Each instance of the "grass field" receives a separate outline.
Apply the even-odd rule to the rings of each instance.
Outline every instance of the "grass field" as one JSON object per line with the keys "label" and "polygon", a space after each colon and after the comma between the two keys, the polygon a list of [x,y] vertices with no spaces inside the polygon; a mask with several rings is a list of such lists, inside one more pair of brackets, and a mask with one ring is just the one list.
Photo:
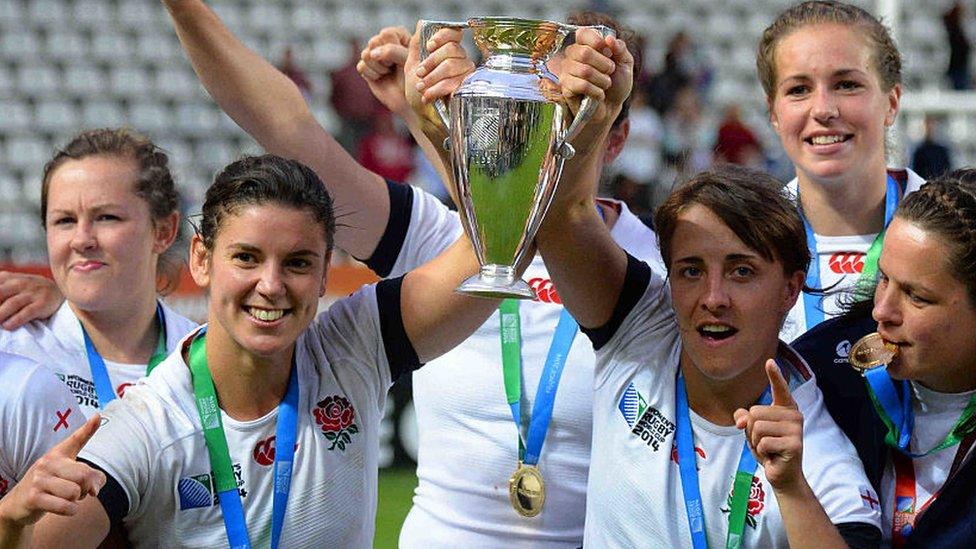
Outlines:
{"label": "grass field", "polygon": [[393,468],[389,469],[381,469],[379,473],[378,492],[378,500],[374,549],[396,549],[401,526],[410,508],[414,489],[417,485],[417,480],[414,470],[410,468]]}

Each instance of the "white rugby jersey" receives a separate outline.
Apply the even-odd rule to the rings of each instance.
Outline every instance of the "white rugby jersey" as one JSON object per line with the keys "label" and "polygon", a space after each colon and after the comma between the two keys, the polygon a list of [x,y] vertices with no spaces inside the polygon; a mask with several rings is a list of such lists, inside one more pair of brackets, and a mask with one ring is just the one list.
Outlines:
{"label": "white rugby jersey", "polygon": [[[508,480],[518,464],[518,436],[504,389],[498,315],[497,310],[472,336],[456,348],[413,374],[413,396],[417,417],[419,444],[417,473],[419,481],[412,508],[401,530],[400,548],[463,547],[579,547],[582,543],[592,424],[592,379],[595,360],[591,344],[579,333],[570,350],[555,399],[553,413],[539,463],[546,485],[546,502],[541,514],[531,519],[518,515],[509,503]],[[523,277],[537,291],[538,301],[520,301],[522,340],[522,385],[524,410],[531,410],[555,328],[563,308],[540,256],[536,256]],[[409,226],[392,274],[400,274],[435,256],[462,233],[458,217],[423,192],[415,190]],[[614,202],[621,214],[611,232],[615,240],[632,254],[661,266],[656,236],[620,202]]]}
{"label": "white rugby jersey", "polygon": [[[406,357],[391,366],[385,349],[400,349],[409,344],[401,324],[384,324],[381,332],[380,310],[399,306],[399,280],[379,283],[398,288],[393,299],[369,285],[319,315],[297,341],[295,355],[299,384],[298,428],[290,495],[282,530],[281,547],[372,547],[377,490],[378,432],[392,373],[406,363]],[[224,523],[211,476],[211,465],[193,393],[190,371],[179,349],[101,413],[107,419],[79,456],[102,469],[121,486],[129,507],[114,517],[103,499],[110,517],[121,518],[134,547],[220,547],[228,544]],[[242,423],[222,413],[222,419],[252,545],[265,548],[270,544],[274,446],[278,408],[263,417]],[[402,356],[414,352],[411,345],[408,353],[396,351],[389,356]]]}
{"label": "white rugby jersey", "polygon": [[[99,409],[99,403],[87,356],[81,323],[66,301],[54,315],[46,319],[32,321],[13,331],[0,329],[0,350],[28,357],[50,368],[68,387],[77,400],[83,414],[88,417]],[[105,364],[116,393],[120,395],[140,378],[145,376],[146,364],[123,364],[106,360]],[[172,352],[184,336],[197,327],[196,323],[182,316],[161,301],[166,325],[166,341],[167,351]]]}
{"label": "white rugby jersey", "polygon": [[[593,441],[586,519],[585,545],[591,547],[689,547],[691,540],[675,447],[675,386],[680,354],[680,339],[667,286],[656,272],[642,288],[641,264],[633,261],[627,275],[629,283],[641,296],[613,334],[597,352],[593,422]],[[860,523],[879,527],[880,511],[861,496],[876,499],[855,450],[827,413],[813,376],[796,355],[797,366],[790,377],[792,394],[804,416],[803,473],[833,523]],[[691,411],[705,524],[709,547],[724,547],[726,540],[731,489],[744,441],[744,433],[735,427],[714,425]],[[759,465],[755,474],[749,499],[743,545],[747,547],[789,547],[775,496]],[[781,352],[793,354],[784,344]]]}
{"label": "white rugby jersey", "polygon": [[16,355],[0,352],[0,447],[0,497],[4,496],[24,475],[34,462],[84,423],[85,419],[73,397],[62,383],[48,370],[32,360]]}
{"label": "white rugby jersey", "polygon": [[[815,235],[817,243],[817,257],[812,259],[819,263],[821,288],[831,288],[821,302],[825,321],[842,313],[843,296],[848,295],[858,281],[862,271],[866,254],[878,233],[864,235],[838,236]],[[790,343],[808,330],[802,293],[787,316],[780,334],[781,339]],[[904,173],[905,181],[904,186],[905,194],[917,191],[925,181],[909,168],[902,170],[889,170],[894,175],[900,171]],[[787,192],[793,197],[797,196],[798,181],[794,179],[786,185]]]}

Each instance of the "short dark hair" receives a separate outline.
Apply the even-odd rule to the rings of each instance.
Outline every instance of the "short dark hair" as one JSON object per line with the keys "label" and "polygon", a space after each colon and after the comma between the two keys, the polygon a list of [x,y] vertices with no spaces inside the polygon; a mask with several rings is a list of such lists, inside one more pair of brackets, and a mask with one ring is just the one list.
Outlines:
{"label": "short dark hair", "polygon": [[199,233],[206,248],[212,250],[218,232],[226,216],[235,213],[243,206],[272,203],[310,212],[321,227],[327,244],[327,252],[332,251],[335,229],[335,221],[332,198],[326,190],[323,183],[312,169],[296,161],[269,154],[258,156],[245,156],[225,167],[215,178],[214,182],[207,191],[202,211]]}
{"label": "short dark hair", "polygon": [[967,287],[971,304],[976,308],[976,169],[967,168],[953,171],[922,185],[918,191],[909,194],[903,199],[896,212],[896,216],[940,237],[947,246],[946,258],[952,275]]}
{"label": "short dark hair", "polygon": [[811,258],[806,243],[806,231],[795,204],[784,194],[781,183],[767,174],[735,165],[720,165],[709,170],[701,172],[676,188],[656,211],[654,222],[666,268],[670,271],[671,243],[679,215],[691,206],[697,204],[707,208],[716,215],[750,248],[769,261],[779,260],[783,266],[784,273],[790,275],[798,271],[806,272]]}

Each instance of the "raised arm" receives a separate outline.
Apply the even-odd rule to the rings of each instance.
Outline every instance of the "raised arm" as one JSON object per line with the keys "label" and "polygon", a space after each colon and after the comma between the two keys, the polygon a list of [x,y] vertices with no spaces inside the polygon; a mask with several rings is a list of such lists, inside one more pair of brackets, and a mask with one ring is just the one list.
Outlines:
{"label": "raised arm", "polygon": [[584,131],[572,142],[577,154],[566,164],[552,204],[536,237],[536,242],[563,303],[582,327],[595,328],[605,325],[610,319],[624,283],[627,266],[626,254],[614,241],[596,209],[593,182],[599,175],[602,146],[613,121],[632,85],[633,59],[622,40],[602,37],[592,29],[578,30],[576,43],[566,49],[561,78],[564,94],[572,104],[577,104],[583,96],[589,96],[602,104]]}
{"label": "raised arm", "polygon": [[269,152],[297,160],[311,167],[320,176],[335,201],[336,210],[343,214],[343,224],[337,228],[335,238],[338,246],[358,258],[370,258],[385,229],[390,209],[388,192],[382,178],[359,165],[315,119],[296,85],[267,61],[250,50],[231,33],[212,10],[199,0],[163,0],[174,22],[177,34],[202,84],[222,109]]}

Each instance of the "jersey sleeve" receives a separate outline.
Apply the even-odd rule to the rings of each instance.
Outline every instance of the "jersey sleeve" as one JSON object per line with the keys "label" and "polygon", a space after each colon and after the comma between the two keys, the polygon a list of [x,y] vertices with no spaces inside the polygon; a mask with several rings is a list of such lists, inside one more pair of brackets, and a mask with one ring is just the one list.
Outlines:
{"label": "jersey sleeve", "polygon": [[366,261],[367,265],[379,275],[385,278],[399,277],[434,258],[456,241],[462,232],[460,219],[457,213],[450,210],[434,196],[418,188],[407,185],[387,182],[390,198],[390,218],[385,232],[372,256]]}
{"label": "jersey sleeve", "polygon": [[406,334],[400,307],[400,294],[403,278],[398,277],[381,281],[377,284],[365,286],[350,296],[334,303],[328,310],[319,315],[310,327],[310,351],[318,364],[327,364],[336,370],[337,375],[358,375],[377,395],[384,394],[399,376],[420,366],[416,353]]}
{"label": "jersey sleeve", "polygon": [[159,443],[160,435],[153,436],[142,420],[153,415],[143,398],[130,388],[126,393],[126,398],[113,400],[101,413],[103,419],[100,427],[79,454],[79,458],[92,464],[118,483],[128,503],[128,509],[124,510],[126,516],[136,513],[143,503],[151,505],[149,501],[143,502],[141,495],[148,493],[153,465],[161,450]]}
{"label": "jersey sleeve", "polygon": [[26,358],[3,355],[3,368],[22,368],[28,374],[20,377],[21,383],[17,386],[2,388],[6,395],[0,399],[3,403],[0,419],[3,445],[2,452],[17,480],[21,480],[32,464],[54,446],[59,443],[85,422],[85,418],[66,386],[50,371]]}
{"label": "jersey sleeve", "polygon": [[880,530],[881,522],[880,504],[878,495],[868,480],[854,447],[831,418],[825,407],[819,390],[814,382],[809,382],[794,393],[804,415],[803,468],[804,476],[834,525],[860,523],[870,525]]}

